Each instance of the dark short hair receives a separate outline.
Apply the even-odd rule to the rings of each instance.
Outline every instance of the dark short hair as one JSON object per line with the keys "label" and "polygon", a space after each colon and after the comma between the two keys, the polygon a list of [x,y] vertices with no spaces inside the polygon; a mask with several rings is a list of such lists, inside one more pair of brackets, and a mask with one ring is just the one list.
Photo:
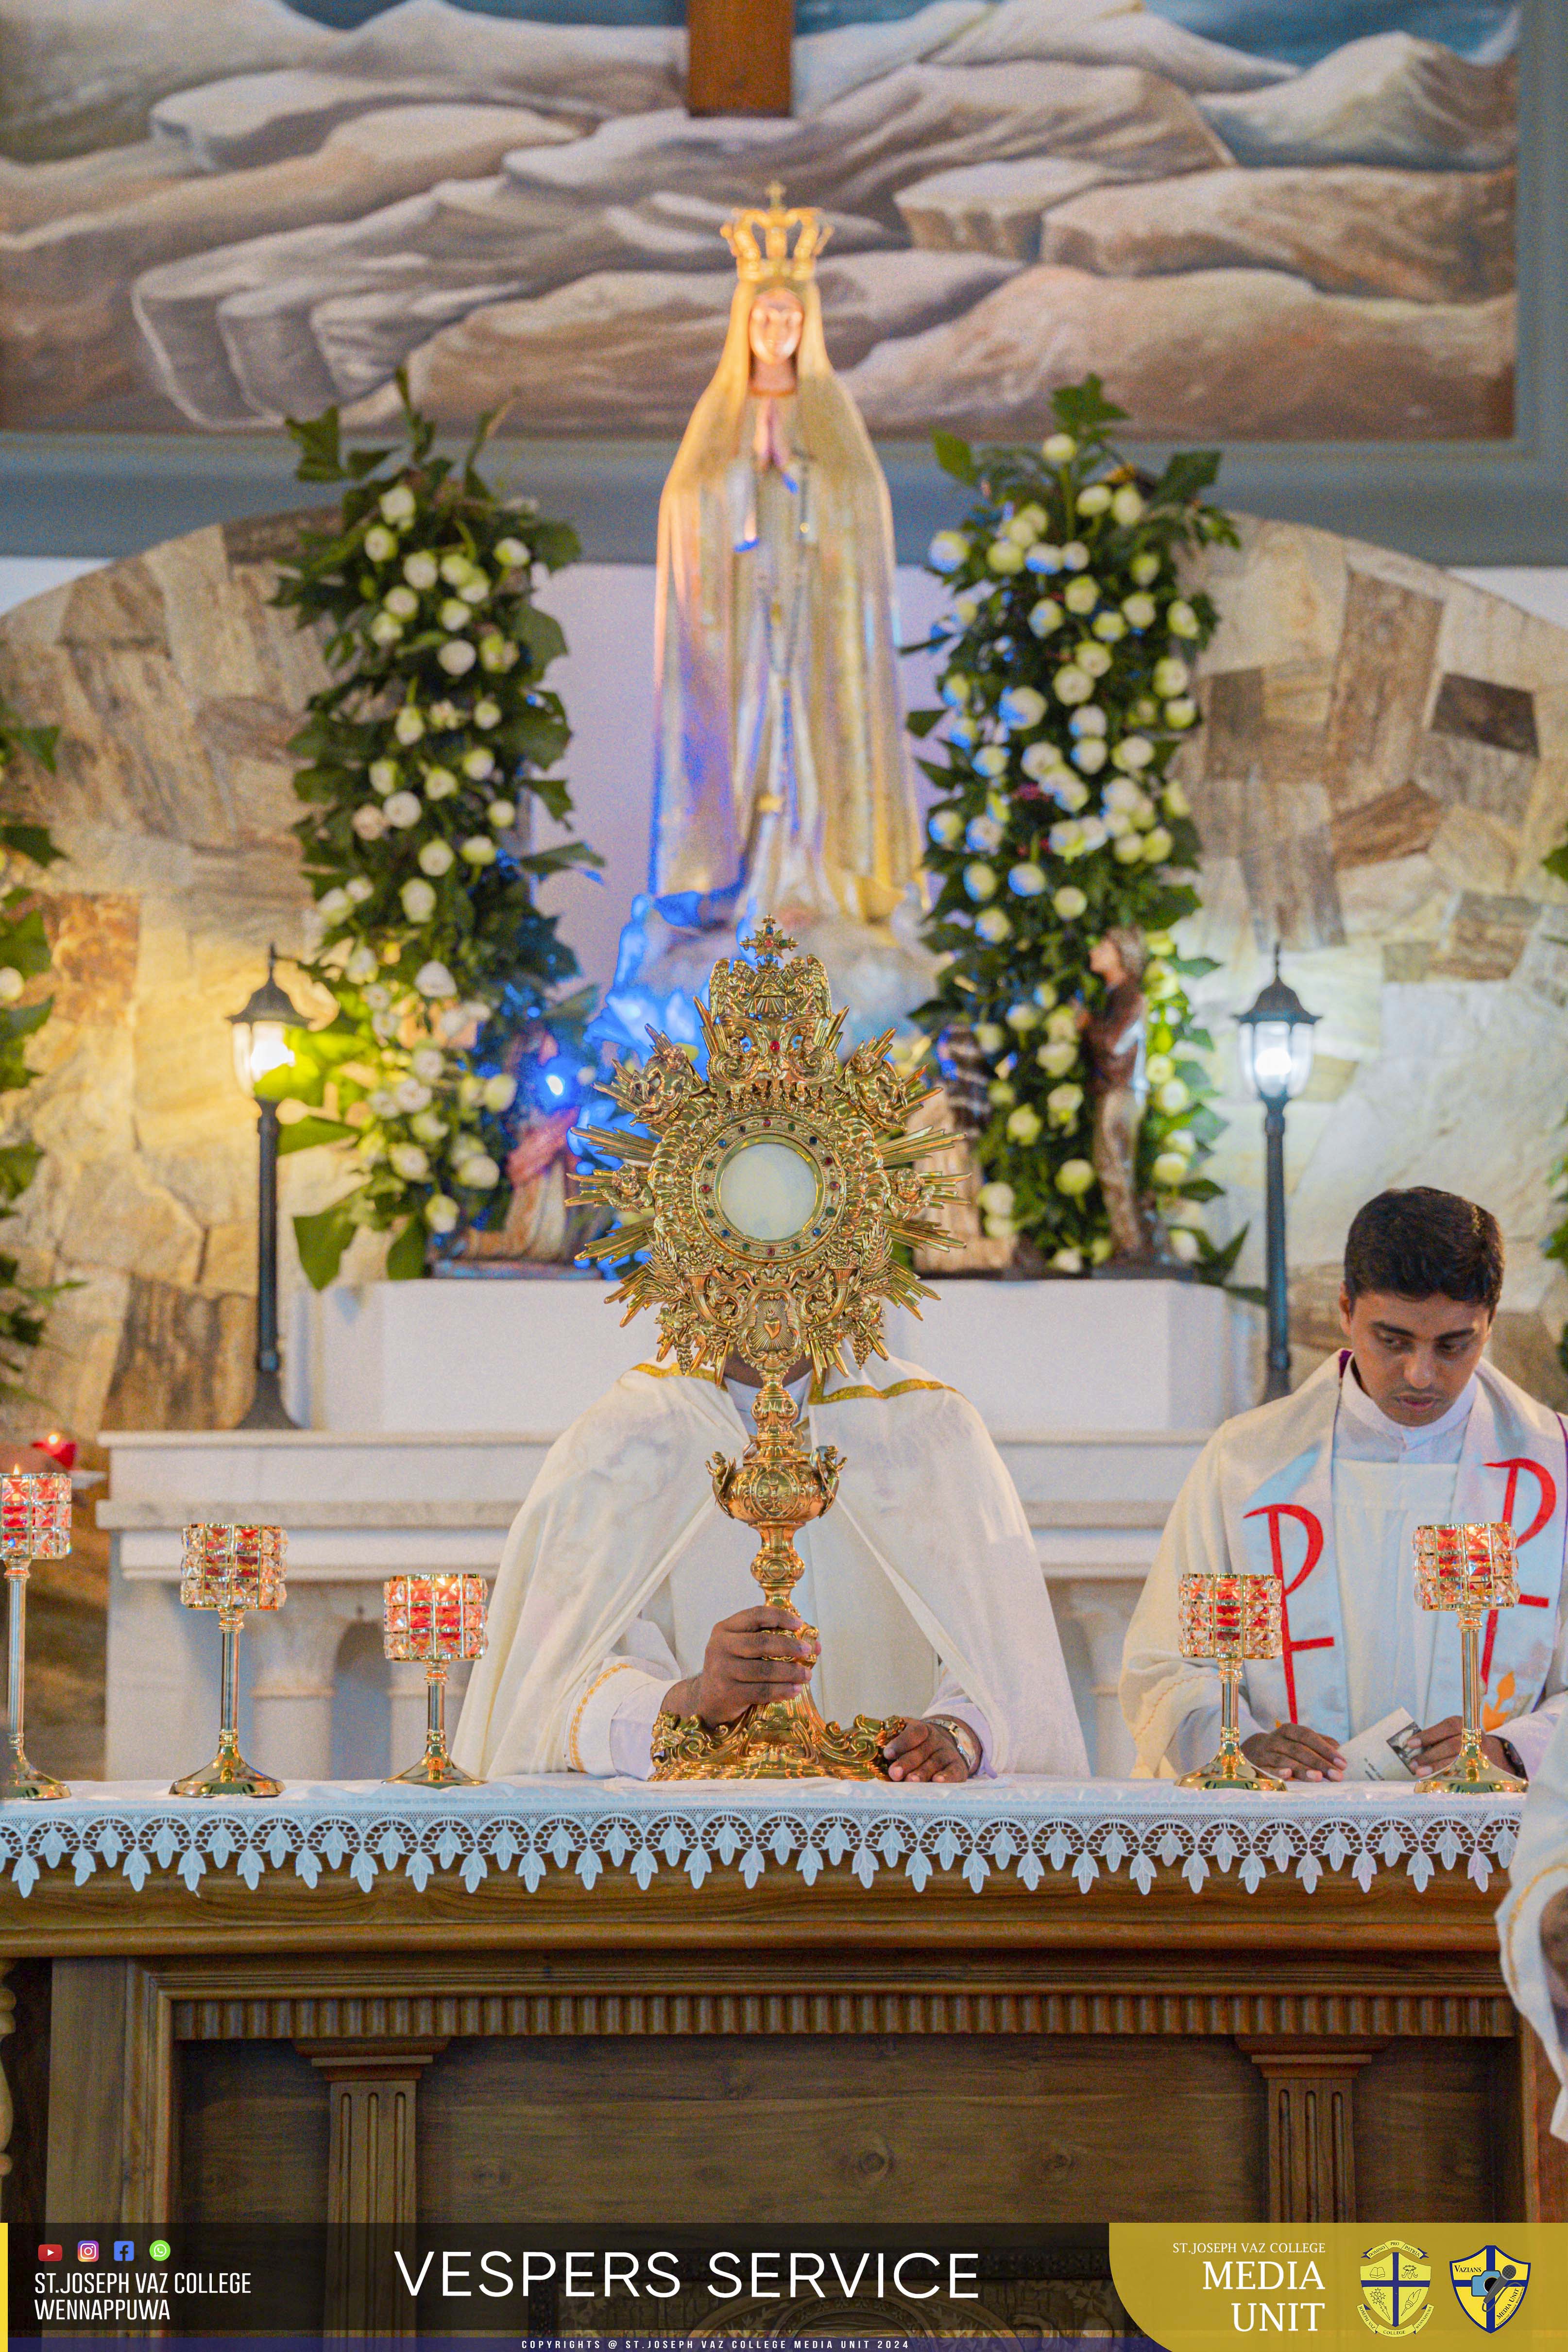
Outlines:
{"label": "dark short hair", "polygon": [[1344,1255],[1344,1285],[1352,1304],[1363,1293],[1384,1293],[1414,1301],[1437,1296],[1495,1311],[1501,1295],[1505,1249],[1497,1219],[1486,1209],[1457,1195],[1426,1186],[1384,1191],[1359,1210],[1349,1230]]}

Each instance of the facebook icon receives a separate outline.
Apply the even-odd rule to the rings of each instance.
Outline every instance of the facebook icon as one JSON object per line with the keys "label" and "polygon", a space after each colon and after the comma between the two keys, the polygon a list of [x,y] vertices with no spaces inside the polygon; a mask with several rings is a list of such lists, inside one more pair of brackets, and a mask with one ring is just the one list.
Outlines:
{"label": "facebook icon", "polygon": [[128,2241],[120,2241],[113,2243],[113,2261],[117,2263],[133,2263],[135,2257],[134,2242]]}

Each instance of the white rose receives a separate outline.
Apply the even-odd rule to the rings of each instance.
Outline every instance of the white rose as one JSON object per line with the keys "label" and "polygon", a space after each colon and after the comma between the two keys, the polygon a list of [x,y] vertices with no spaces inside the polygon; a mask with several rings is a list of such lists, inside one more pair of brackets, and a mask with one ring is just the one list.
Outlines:
{"label": "white rose", "polygon": [[1079,1058],[1079,1048],[1076,1043],[1059,1039],[1041,1045],[1036,1052],[1036,1063],[1051,1077],[1061,1078],[1075,1066]]}
{"label": "white rose", "polygon": [[384,647],[389,646],[398,642],[404,633],[404,624],[392,614],[384,611],[375,615],[370,624],[369,634],[372,643]]}
{"label": "white rose", "polygon": [[1184,1181],[1188,1164],[1187,1160],[1180,1154],[1163,1151],[1154,1158],[1151,1171],[1153,1181],[1157,1187],[1167,1188],[1177,1186]]}
{"label": "white rose", "polygon": [[391,1003],[390,992],[384,985],[377,983],[364,989],[365,1002],[375,1011],[384,1011]]}
{"label": "white rose", "polygon": [[412,552],[405,558],[402,568],[405,580],[411,587],[423,593],[435,585],[439,573],[436,559],[430,551],[422,550]]}
{"label": "white rose", "polygon": [[484,602],[489,593],[491,584],[487,575],[476,566],[470,572],[458,591],[459,597],[467,605],[473,607]]}
{"label": "white rose", "polygon": [[1070,730],[1076,740],[1089,736],[1104,736],[1107,730],[1108,721],[1106,712],[1100,708],[1093,703],[1083,706],[1075,711],[1070,721]]}
{"label": "white rose", "polygon": [[433,803],[437,803],[456,793],[460,788],[458,779],[452,771],[444,767],[434,767],[426,772],[423,780],[423,787],[426,799]]}
{"label": "white rose", "polygon": [[1146,587],[1157,578],[1161,567],[1160,557],[1152,551],[1145,551],[1134,557],[1130,567],[1131,575],[1140,586]]}
{"label": "white rose", "polygon": [[1105,675],[1111,666],[1112,656],[1103,644],[1089,641],[1076,648],[1073,657],[1079,667],[1094,680]]}
{"label": "white rose", "polygon": [[494,754],[486,747],[476,747],[465,755],[462,763],[463,772],[473,781],[485,781],[495,772],[496,763]]}
{"label": "white rose", "polygon": [[1078,444],[1074,436],[1066,432],[1057,432],[1047,438],[1042,445],[1042,454],[1047,463],[1053,465],[1069,464],[1078,453]]}
{"label": "white rose", "polygon": [[347,891],[342,887],[332,887],[317,903],[317,912],[327,925],[334,924],[348,913],[351,903]]}
{"label": "white rose", "polygon": [[1040,783],[1062,772],[1066,766],[1060,748],[1053,742],[1041,740],[1030,744],[1022,754],[1020,763],[1025,775]]}
{"label": "white rose", "polygon": [[1064,617],[1063,606],[1054,598],[1047,597],[1042,599],[1034,605],[1029,615],[1029,626],[1037,638],[1044,639],[1061,625]]}
{"label": "white rose", "polygon": [[1136,593],[1122,600],[1121,611],[1131,626],[1140,630],[1152,626],[1156,617],[1157,609],[1153,599],[1145,593]]}
{"label": "white rose", "polygon": [[1062,568],[1062,551],[1059,545],[1045,541],[1038,541],[1029,549],[1026,561],[1026,569],[1032,573],[1048,576],[1055,574]]}
{"label": "white rose", "polygon": [[928,833],[940,846],[952,848],[962,839],[963,832],[963,821],[960,812],[950,807],[934,811],[928,821]]}
{"label": "white rose", "polygon": [[433,1000],[454,996],[457,992],[457,984],[447,968],[441,962],[432,960],[422,966],[415,976],[415,987],[422,996]]}
{"label": "white rose", "polygon": [[395,1116],[398,1107],[395,1096],[389,1088],[382,1087],[373,1091],[368,1097],[368,1108],[378,1118],[386,1118]]}
{"label": "white rose", "polygon": [[1063,601],[1068,610],[1078,614],[1088,614],[1099,601],[1100,591],[1098,584],[1091,577],[1080,574],[1070,581],[1063,593]]}
{"label": "white rose", "polygon": [[443,839],[434,839],[423,845],[419,850],[417,862],[423,873],[434,878],[438,878],[449,872],[455,861],[455,855],[449,844]]}
{"label": "white rose", "polygon": [[391,795],[384,803],[383,813],[387,824],[397,829],[405,829],[418,823],[423,814],[422,803],[417,794],[408,790],[402,790]]}
{"label": "white rose", "polygon": [[7,966],[0,967],[0,1002],[13,1003],[23,993],[26,984],[22,974],[16,967]]}
{"label": "white rose", "polygon": [[1145,509],[1143,499],[1138,490],[1131,485],[1124,485],[1116,490],[1110,501],[1110,509],[1115,521],[1125,527],[1134,524],[1141,519]]}
{"label": "white rose", "polygon": [[1049,1013],[1047,1023],[1047,1034],[1055,1042],[1071,1042],[1077,1054],[1078,1023],[1075,1010],[1069,1006],[1061,1006]]}
{"label": "white rose", "polygon": [[1093,681],[1086,670],[1075,663],[1068,663],[1058,669],[1053,681],[1053,690],[1058,699],[1069,706],[1089,700],[1093,692]]}
{"label": "white rose", "polygon": [[1024,566],[1024,551],[1014,541],[1005,538],[999,538],[987,548],[986,563],[991,570],[1002,576],[1010,576],[1021,572]]}
{"label": "white rose", "polygon": [[1196,720],[1198,714],[1196,703],[1189,698],[1176,698],[1165,703],[1164,715],[1167,724],[1176,730],[1184,730],[1192,726]]}
{"label": "white rose", "polygon": [[518,657],[518,647],[500,636],[500,632],[490,631],[481,639],[479,652],[482,665],[487,671],[492,673],[503,672],[514,666]]}
{"label": "white rose", "polygon": [[1064,569],[1074,572],[1085,571],[1089,562],[1089,551],[1086,544],[1080,541],[1074,540],[1066,543],[1062,550],[1062,559]]}
{"label": "white rose", "polygon": [[367,772],[370,783],[378,793],[384,795],[395,790],[399,782],[400,772],[396,761],[383,757],[372,762]]}
{"label": "white rose", "polygon": [[1074,1123],[1084,1098],[1084,1088],[1076,1083],[1064,1083],[1054,1087],[1047,1097],[1047,1108],[1053,1124],[1065,1127]]}
{"label": "white rose", "polygon": [[1076,743],[1070,755],[1074,765],[1086,774],[1097,773],[1106,763],[1108,755],[1104,740],[1091,735]]}
{"label": "white rose", "polygon": [[528,546],[514,536],[509,535],[497,542],[493,551],[494,560],[508,569],[518,569],[531,561]]}
{"label": "white rose", "polygon": [[1005,1029],[995,1022],[983,1022],[976,1024],[974,1032],[976,1042],[984,1055],[994,1056],[1000,1053],[1007,1042]]}
{"label": "white rose", "polygon": [[427,1108],[432,1099],[430,1088],[416,1076],[411,1076],[397,1082],[393,1090],[395,1102],[399,1109],[405,1113],[414,1113]]}
{"label": "white rose", "polygon": [[1190,1090],[1184,1082],[1178,1078],[1171,1078],[1155,1091],[1154,1099],[1158,1109],[1168,1116],[1178,1116],[1191,1106],[1192,1098]]}
{"label": "white rose", "polygon": [[424,1212],[425,1220],[431,1230],[437,1234],[445,1234],[453,1231],[460,1220],[460,1212],[458,1202],[449,1196],[443,1194],[434,1194],[426,1202]]}
{"label": "white rose", "polygon": [[405,704],[397,713],[394,722],[394,730],[396,740],[405,746],[412,745],[422,740],[426,732],[426,724],[423,717],[417,709]]}
{"label": "white rose", "polygon": [[1192,605],[1185,601],[1178,599],[1167,605],[1165,614],[1166,625],[1172,634],[1182,638],[1194,638],[1199,634],[1199,623]]}
{"label": "white rose", "polygon": [[1168,1233],[1168,1245],[1172,1254],[1179,1262],[1188,1264],[1195,1262],[1201,1255],[1201,1244],[1197,1234],[1189,1230],[1178,1228]]}
{"label": "white rose", "polygon": [[434,912],[437,902],[435,888],[429,881],[413,877],[402,886],[400,896],[405,915],[411,923],[419,924],[426,922]]}
{"label": "white rose", "polygon": [[994,743],[983,746],[974,757],[974,766],[979,772],[992,780],[1006,774],[1010,757],[1006,744]]}
{"label": "white rose", "polygon": [[928,561],[931,569],[942,573],[949,573],[963,567],[969,556],[969,543],[963,534],[955,530],[941,530],[934,535],[928,551]]}
{"label": "white rose", "polygon": [[497,854],[495,844],[489,836],[472,835],[459,845],[459,854],[466,862],[477,868],[494,863]]}
{"label": "white rose", "polygon": [[1186,690],[1190,678],[1189,666],[1178,656],[1166,656],[1155,663],[1152,673],[1152,682],[1156,694],[1163,698],[1181,695]]}
{"label": "white rose", "polygon": [[1010,1217],[1016,1204],[1016,1194],[1013,1187],[1002,1181],[992,1181],[982,1186],[977,1195],[977,1204],[984,1214],[1004,1217]]}
{"label": "white rose", "polygon": [[1110,644],[1118,642],[1127,635],[1128,624],[1120,613],[1104,610],[1097,614],[1091,625],[1095,635],[1103,642]]}
{"label": "white rose", "polygon": [[386,820],[380,805],[373,803],[362,804],[354,810],[351,817],[351,827],[362,840],[369,843],[380,839],[386,830]]}
{"label": "white rose", "polygon": [[1016,1235],[1017,1229],[1014,1221],[1009,1217],[988,1213],[983,1219],[983,1229],[986,1237],[993,1238],[1011,1239]]}
{"label": "white rose", "polygon": [[1041,1009],[1030,1002],[1022,1001],[1010,1005],[1004,1016],[1006,1025],[1016,1033],[1024,1034],[1038,1026],[1042,1018]]}
{"label": "white rose", "polygon": [[384,520],[390,524],[403,523],[412,520],[416,510],[416,502],[412,489],[406,484],[397,484],[383,494],[379,501],[379,509]]}
{"label": "white rose", "polygon": [[384,609],[392,614],[401,622],[407,622],[416,615],[418,608],[418,597],[409,586],[400,584],[392,588],[384,599]]}
{"label": "white rose", "polygon": [[374,562],[382,563],[391,560],[396,554],[398,542],[394,533],[380,525],[374,525],[367,531],[363,542],[364,554]]}
{"label": "white rose", "polygon": [[450,551],[441,558],[439,568],[441,577],[448,585],[457,588],[468,577],[471,568],[471,560],[463,550]]}
{"label": "white rose", "polygon": [[1009,1138],[1027,1147],[1036,1141],[1042,1131],[1042,1123],[1037,1114],[1028,1105],[1021,1105],[1010,1112],[1006,1123],[1006,1132]]}
{"label": "white rose", "polygon": [[481,730],[491,730],[499,724],[502,716],[500,706],[489,698],[483,698],[474,705],[472,715],[474,724]]}
{"label": "white rose", "polygon": [[515,824],[517,816],[516,803],[509,800],[499,799],[489,803],[487,810],[487,817],[489,824],[498,830],[506,830]]}
{"label": "white rose", "polygon": [[1087,1160],[1072,1159],[1064,1162],[1058,1171],[1056,1179],[1057,1189],[1070,1198],[1080,1197],[1089,1190],[1095,1180],[1092,1164]]}
{"label": "white rose", "polygon": [[437,650],[437,661],[447,674],[456,677],[464,675],[473,667],[478,657],[473,645],[464,638],[451,637]]}
{"label": "white rose", "polygon": [[417,1049],[412,1055],[412,1068],[415,1076],[428,1085],[433,1085],[440,1080],[446,1070],[446,1057],[439,1048],[428,1045]]}
{"label": "white rose", "polygon": [[1016,895],[1027,898],[1041,895],[1047,887],[1047,875],[1036,862],[1025,861],[1014,866],[1008,876],[1009,887]]}
{"label": "white rose", "polygon": [[984,909],[975,921],[974,928],[977,934],[992,945],[1003,944],[1012,934],[1013,925],[1005,912],[999,908],[991,907]]}
{"label": "white rose", "polygon": [[1050,789],[1056,802],[1070,812],[1078,812],[1084,808],[1089,798],[1087,787],[1068,771],[1064,770],[1061,774],[1053,779]]}
{"label": "white rose", "polygon": [[440,1142],[448,1132],[447,1123],[433,1110],[427,1109],[414,1116],[410,1123],[413,1131],[422,1143],[432,1146]]}
{"label": "white rose", "polygon": [[1065,921],[1076,921],[1087,911],[1088,900],[1085,893],[1076,886],[1066,885],[1057,890],[1053,898],[1053,906],[1058,917]]}
{"label": "white rose", "polygon": [[992,1082],[987,1088],[987,1099],[992,1108],[1005,1108],[1016,1102],[1016,1090],[1008,1081],[997,1079]]}
{"label": "white rose", "polygon": [[406,1181],[417,1181],[428,1177],[430,1165],[426,1151],[418,1145],[407,1142],[398,1142],[392,1146],[388,1156],[394,1171]]}
{"label": "white rose", "polygon": [[504,1073],[490,1076],[483,1082],[482,1099],[486,1108],[497,1113],[504,1112],[515,1100],[518,1089],[516,1077]]}
{"label": "white rose", "polygon": [[1142,861],[1143,842],[1135,830],[1130,829],[1119,834],[1114,841],[1112,854],[1117,862],[1126,866]]}
{"label": "white rose", "polygon": [[1142,845],[1142,855],[1145,861],[1152,865],[1162,862],[1169,856],[1173,845],[1173,837],[1168,829],[1161,825],[1156,825],[1145,835]]}
{"label": "white rose", "polygon": [[965,866],[963,877],[964,887],[969,897],[977,903],[985,901],[994,895],[997,886],[997,878],[994,869],[987,863],[977,861]]}
{"label": "white rose", "polygon": [[1065,1274],[1077,1275],[1082,1272],[1083,1261],[1081,1253],[1073,1247],[1065,1247],[1055,1252],[1049,1261],[1052,1267]]}
{"label": "white rose", "polygon": [[1117,764],[1125,770],[1135,772],[1143,770],[1151,764],[1154,756],[1153,745],[1144,737],[1137,733],[1123,737],[1113,756]]}
{"label": "white rose", "polygon": [[941,699],[951,710],[963,710],[967,709],[972,689],[972,682],[966,674],[955,669],[950,669],[942,680],[939,688]]}
{"label": "white rose", "polygon": [[1165,787],[1163,797],[1166,814],[1176,820],[1184,818],[1191,814],[1191,803],[1180,781],[1173,781]]}
{"label": "white rose", "polygon": [[1008,729],[1022,730],[1037,727],[1045,718],[1047,707],[1044,697],[1035,688],[1023,685],[1007,688],[1001,696],[998,707],[998,717]]}
{"label": "white rose", "polygon": [[467,605],[454,595],[444,600],[438,609],[437,618],[441,626],[451,632],[461,633],[468,625],[468,614]]}
{"label": "white rose", "polygon": [[1047,836],[1048,844],[1054,855],[1068,862],[1085,853],[1086,844],[1083,826],[1076,819],[1068,818],[1056,824],[1049,830]]}
{"label": "white rose", "polygon": [[1026,551],[1040,537],[1040,529],[1030,510],[1026,509],[1010,519],[1004,526],[1003,535],[1018,547]]}
{"label": "white rose", "polygon": [[495,1160],[486,1152],[474,1152],[458,1163],[455,1172],[458,1182],[467,1189],[485,1191],[493,1188],[500,1181],[500,1170]]}
{"label": "white rose", "polygon": [[1109,487],[1101,482],[1087,486],[1078,496],[1077,504],[1079,513],[1092,517],[1100,515],[1110,508],[1113,497]]}

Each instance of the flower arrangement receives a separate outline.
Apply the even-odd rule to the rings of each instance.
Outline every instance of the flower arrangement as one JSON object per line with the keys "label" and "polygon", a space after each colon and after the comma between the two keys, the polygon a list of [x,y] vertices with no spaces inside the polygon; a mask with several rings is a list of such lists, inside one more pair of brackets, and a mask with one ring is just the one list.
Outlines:
{"label": "flower arrangement", "polygon": [[[26,1044],[48,1020],[53,999],[22,1003],[29,982],[49,971],[52,958],[41,911],[25,870],[17,873],[14,860],[42,870],[61,857],[43,824],[0,816],[0,1094],[12,1097],[34,1084],[36,1076],[26,1057]],[[19,1280],[19,1262],[14,1254],[0,1251],[0,1396],[26,1397],[25,1376],[28,1355],[42,1339],[47,1306],[66,1285],[30,1285]],[[30,758],[53,774],[58,730],[26,725],[0,696],[0,787],[19,758]],[[0,1143],[0,1223],[11,1216],[32,1181],[43,1152],[30,1139]]]}
{"label": "flower arrangement", "polygon": [[560,625],[531,601],[536,572],[559,570],[579,551],[573,530],[501,497],[477,471],[489,416],[460,464],[434,454],[435,427],[412,406],[401,377],[407,447],[342,451],[338,410],[288,426],[300,451],[300,479],[346,485],[328,529],[302,531],[297,558],[283,566],[274,600],[324,634],[332,682],[316,694],[292,749],[305,757],[294,783],[309,812],[297,825],[322,933],[308,971],[329,990],[338,1008],[330,1025],[292,1034],[293,1061],[272,1075],[285,1152],[332,1141],[347,1147],[355,1181],[329,1209],[294,1220],[303,1270],[318,1288],[331,1280],[356,1230],[395,1231],[385,1268],[393,1279],[422,1274],[432,1241],[504,1214],[510,1113],[521,1076],[501,1064],[505,1040],[536,1026],[552,990],[578,968],[533,895],[545,876],[599,859],[576,840],[531,846],[532,803],[563,823],[572,807],[565,781],[549,774],[571,737],[560,699],[542,681],[565,646]]}
{"label": "flower arrangement", "polygon": [[1141,929],[1147,947],[1149,1098],[1139,1143],[1139,1184],[1152,1199],[1177,1258],[1222,1279],[1239,1243],[1218,1251],[1202,1228],[1203,1205],[1220,1191],[1200,1170],[1220,1126],[1199,1053],[1212,1043],[1195,1023],[1184,982],[1215,967],[1178,953],[1172,929],[1199,903],[1190,877],[1200,846],[1186,797],[1170,765],[1198,718],[1191,662],[1217,625],[1210,599],[1184,590],[1179,560],[1195,545],[1237,541],[1229,517],[1201,497],[1218,471],[1216,453],[1177,454],[1156,482],[1141,481],[1110,445],[1110,429],[1122,415],[1093,376],[1054,395],[1055,429],[1038,450],[972,449],[951,435],[934,436],[940,463],[977,494],[962,527],[936,534],[929,560],[952,593],[952,614],[935,630],[942,709],[912,714],[911,730],[936,739],[943,759],[921,762],[937,787],[926,864],[937,888],[926,939],[946,959],[935,995],[917,1016],[934,1033],[964,1024],[989,1067],[989,1118],[975,1141],[985,1232],[1026,1237],[1058,1274],[1080,1274],[1110,1255],[1110,1234],[1091,1159],[1091,1116],[1080,1037],[1081,1010],[1101,992],[1088,959],[1095,940],[1115,927]]}

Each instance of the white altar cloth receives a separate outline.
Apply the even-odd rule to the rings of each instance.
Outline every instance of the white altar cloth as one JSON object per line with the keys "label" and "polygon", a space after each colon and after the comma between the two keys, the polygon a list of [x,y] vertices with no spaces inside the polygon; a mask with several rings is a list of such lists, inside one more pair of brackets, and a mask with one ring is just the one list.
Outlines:
{"label": "white altar cloth", "polygon": [[1365,1891],[1380,1869],[1402,1865],[1417,1890],[1460,1865],[1482,1890],[1512,1855],[1520,1800],[1460,1803],[1372,1787],[1224,1799],[1161,1783],[995,1779],[962,1786],[837,1782],[661,1784],[563,1775],[503,1780],[447,1791],[394,1789],[379,1782],[300,1783],[277,1800],[180,1801],[153,1782],[87,1783],[63,1802],[0,1811],[0,1895],[27,1895],[44,1873],[71,1874],[79,1887],[103,1867],[140,1887],[153,1871],[177,1871],[193,1891],[209,1870],[233,1870],[253,1891],[267,1872],[288,1870],[310,1888],[342,1873],[367,1892],[382,1872],[402,1873],[422,1888],[436,1868],[458,1872],[469,1893],[497,1870],[531,1894],[551,1873],[573,1873],[590,1889],[608,1869],[626,1872],[645,1889],[660,1872],[681,1872],[699,1888],[715,1864],[737,1867],[749,1885],[769,1870],[793,1869],[808,1888],[826,1864],[847,1864],[868,1887],[882,1869],[900,1870],[920,1890],[938,1873],[957,1874],[977,1894],[994,1871],[1036,1888],[1049,1873],[1069,1873],[1085,1892],[1101,1874],[1122,1872],[1146,1894],[1159,1867],[1177,1868],[1195,1895],[1213,1870],[1234,1876],[1251,1894],[1272,1874],[1293,1874],[1310,1894],[1326,1871],[1348,1871]]}

